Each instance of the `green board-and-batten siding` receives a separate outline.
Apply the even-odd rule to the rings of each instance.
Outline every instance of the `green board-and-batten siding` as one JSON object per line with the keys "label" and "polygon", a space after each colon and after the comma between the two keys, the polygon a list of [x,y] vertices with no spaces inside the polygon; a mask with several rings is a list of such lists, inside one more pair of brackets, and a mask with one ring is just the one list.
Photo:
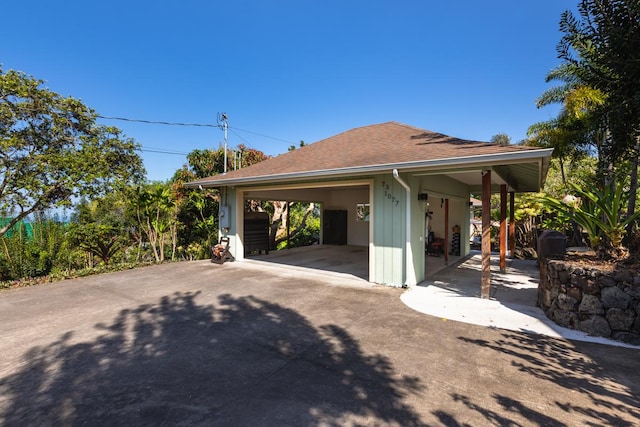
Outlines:
{"label": "green board-and-batten siding", "polygon": [[374,223],[373,232],[373,238],[375,266],[373,270],[375,276],[370,280],[377,283],[399,285],[404,284],[404,268],[405,264],[404,253],[406,238],[406,230],[405,226],[406,218],[406,190],[394,178],[392,174],[375,176],[374,182],[372,207]]}

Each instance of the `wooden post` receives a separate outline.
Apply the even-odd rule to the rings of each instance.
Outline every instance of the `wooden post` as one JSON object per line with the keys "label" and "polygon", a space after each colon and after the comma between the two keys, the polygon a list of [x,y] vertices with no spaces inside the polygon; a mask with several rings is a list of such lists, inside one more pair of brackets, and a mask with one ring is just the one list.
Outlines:
{"label": "wooden post", "polygon": [[486,299],[490,298],[491,274],[490,266],[491,244],[490,240],[491,236],[490,230],[491,220],[491,170],[482,171],[482,232],[481,255],[482,259],[481,276],[481,298]]}
{"label": "wooden post", "polygon": [[287,247],[288,251],[291,247],[290,246],[290,218],[291,220],[290,213],[290,202],[286,200],[286,208],[287,222],[286,226],[287,226]]}
{"label": "wooden post", "polygon": [[444,248],[444,258],[445,264],[448,264],[449,256],[449,200],[447,197],[445,200],[445,219]]}
{"label": "wooden post", "polygon": [[515,193],[516,192],[512,191],[508,194],[510,195],[510,204],[509,211],[510,209],[509,228],[509,248],[510,256],[514,258],[515,248]]}
{"label": "wooden post", "polygon": [[500,270],[502,273],[506,272],[506,253],[507,241],[506,243],[507,235],[506,217],[507,211],[507,187],[504,183],[500,187],[500,236],[499,240],[500,250]]}

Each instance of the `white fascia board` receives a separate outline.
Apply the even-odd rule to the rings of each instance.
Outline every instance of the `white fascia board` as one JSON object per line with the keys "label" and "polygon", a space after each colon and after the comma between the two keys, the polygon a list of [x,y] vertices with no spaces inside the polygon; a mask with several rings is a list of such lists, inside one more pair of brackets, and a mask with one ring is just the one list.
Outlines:
{"label": "white fascia board", "polygon": [[301,183],[291,183],[267,185],[261,185],[253,187],[243,187],[244,192],[256,191],[287,190],[305,189],[324,188],[350,187],[357,186],[364,186],[373,185],[373,179],[358,179],[356,180],[324,181],[317,181]]}
{"label": "white fascia board", "polygon": [[464,157],[453,157],[440,159],[373,165],[334,169],[328,169],[268,175],[223,179],[200,180],[185,184],[186,187],[196,187],[200,184],[204,187],[229,186],[267,182],[308,179],[327,177],[350,176],[384,172],[388,172],[393,169],[404,170],[431,168],[444,168],[452,166],[460,167],[483,166],[489,167],[493,164],[506,162],[511,163],[524,162],[549,157],[554,149],[541,149],[504,153],[479,155]]}

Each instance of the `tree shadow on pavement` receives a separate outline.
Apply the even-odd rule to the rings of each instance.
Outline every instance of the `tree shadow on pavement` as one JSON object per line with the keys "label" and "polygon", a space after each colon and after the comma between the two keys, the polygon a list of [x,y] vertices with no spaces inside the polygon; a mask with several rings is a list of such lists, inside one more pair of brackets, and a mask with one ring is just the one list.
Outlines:
{"label": "tree shadow on pavement", "polygon": [[[461,341],[500,353],[511,359],[511,366],[519,371],[531,375],[533,381],[547,383],[549,387],[559,387],[566,390],[566,399],[552,402],[553,410],[563,414],[562,419],[572,419],[572,425],[600,425],[633,426],[640,424],[640,362],[638,350],[578,342],[570,342],[538,335],[504,331],[499,339],[493,341],[459,336]],[[492,402],[500,409],[499,413],[488,409],[486,404],[481,405],[473,402],[468,396],[453,393],[451,399],[477,412],[492,425],[522,425],[523,419],[532,425],[547,426],[568,426],[551,415],[531,407],[535,398],[525,401],[498,394],[491,395]],[[435,414],[446,426],[461,426],[453,414],[440,411]]]}
{"label": "tree shadow on pavement", "polygon": [[109,324],[96,324],[97,336],[85,342],[69,331],[49,345],[34,347],[23,356],[22,364],[15,373],[0,380],[0,424],[5,425],[302,425],[374,424],[408,426],[423,425],[415,411],[403,402],[407,396],[420,393],[423,387],[418,379],[399,375],[386,357],[379,354],[367,355],[345,329],[335,325],[328,325],[317,328],[297,312],[280,305],[249,296],[245,297],[220,296],[217,305],[199,305],[196,301],[199,293],[177,293],[154,304],[124,310]]}

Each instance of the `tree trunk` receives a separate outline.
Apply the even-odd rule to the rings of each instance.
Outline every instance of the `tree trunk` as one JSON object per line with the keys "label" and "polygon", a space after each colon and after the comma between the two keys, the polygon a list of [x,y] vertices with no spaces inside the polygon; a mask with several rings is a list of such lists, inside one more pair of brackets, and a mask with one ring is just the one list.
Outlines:
{"label": "tree trunk", "polygon": [[564,165],[563,157],[561,156],[558,157],[561,175],[561,179],[564,187],[567,188],[567,183]]}
{"label": "tree trunk", "polygon": [[[276,239],[275,243],[276,245],[282,241],[293,238],[305,228],[307,220],[309,216],[313,211],[315,207],[315,203],[310,203],[304,214],[300,225],[288,235],[280,238]],[[287,217],[287,225],[289,220]]]}
{"label": "tree trunk", "polygon": [[150,221],[147,217],[147,228],[146,233],[148,237],[149,243],[152,248],[154,256],[156,263],[160,263],[160,256],[158,252],[157,244],[158,240],[158,235],[152,226]]}
{"label": "tree trunk", "polygon": [[[572,237],[569,243],[570,246],[581,246],[584,244],[584,240],[582,238],[579,227],[577,223],[573,217],[571,219]],[[560,155],[559,160],[562,182],[566,192],[568,186],[565,171],[564,162],[562,157]]]}
{"label": "tree trunk", "polygon": [[[640,151],[640,135],[637,139],[637,143],[632,152],[632,167],[630,177],[630,191],[627,210],[627,217],[629,217],[635,213],[638,187],[638,155]],[[627,226],[626,234],[624,242],[626,246],[632,238],[636,227],[636,221],[632,221]]]}
{"label": "tree trunk", "polygon": [[273,215],[271,220],[270,231],[270,249],[275,251],[277,242],[276,243],[276,238],[278,231],[285,222],[287,217],[284,217],[288,214],[287,207],[287,203],[283,201],[272,201],[274,209]]}

